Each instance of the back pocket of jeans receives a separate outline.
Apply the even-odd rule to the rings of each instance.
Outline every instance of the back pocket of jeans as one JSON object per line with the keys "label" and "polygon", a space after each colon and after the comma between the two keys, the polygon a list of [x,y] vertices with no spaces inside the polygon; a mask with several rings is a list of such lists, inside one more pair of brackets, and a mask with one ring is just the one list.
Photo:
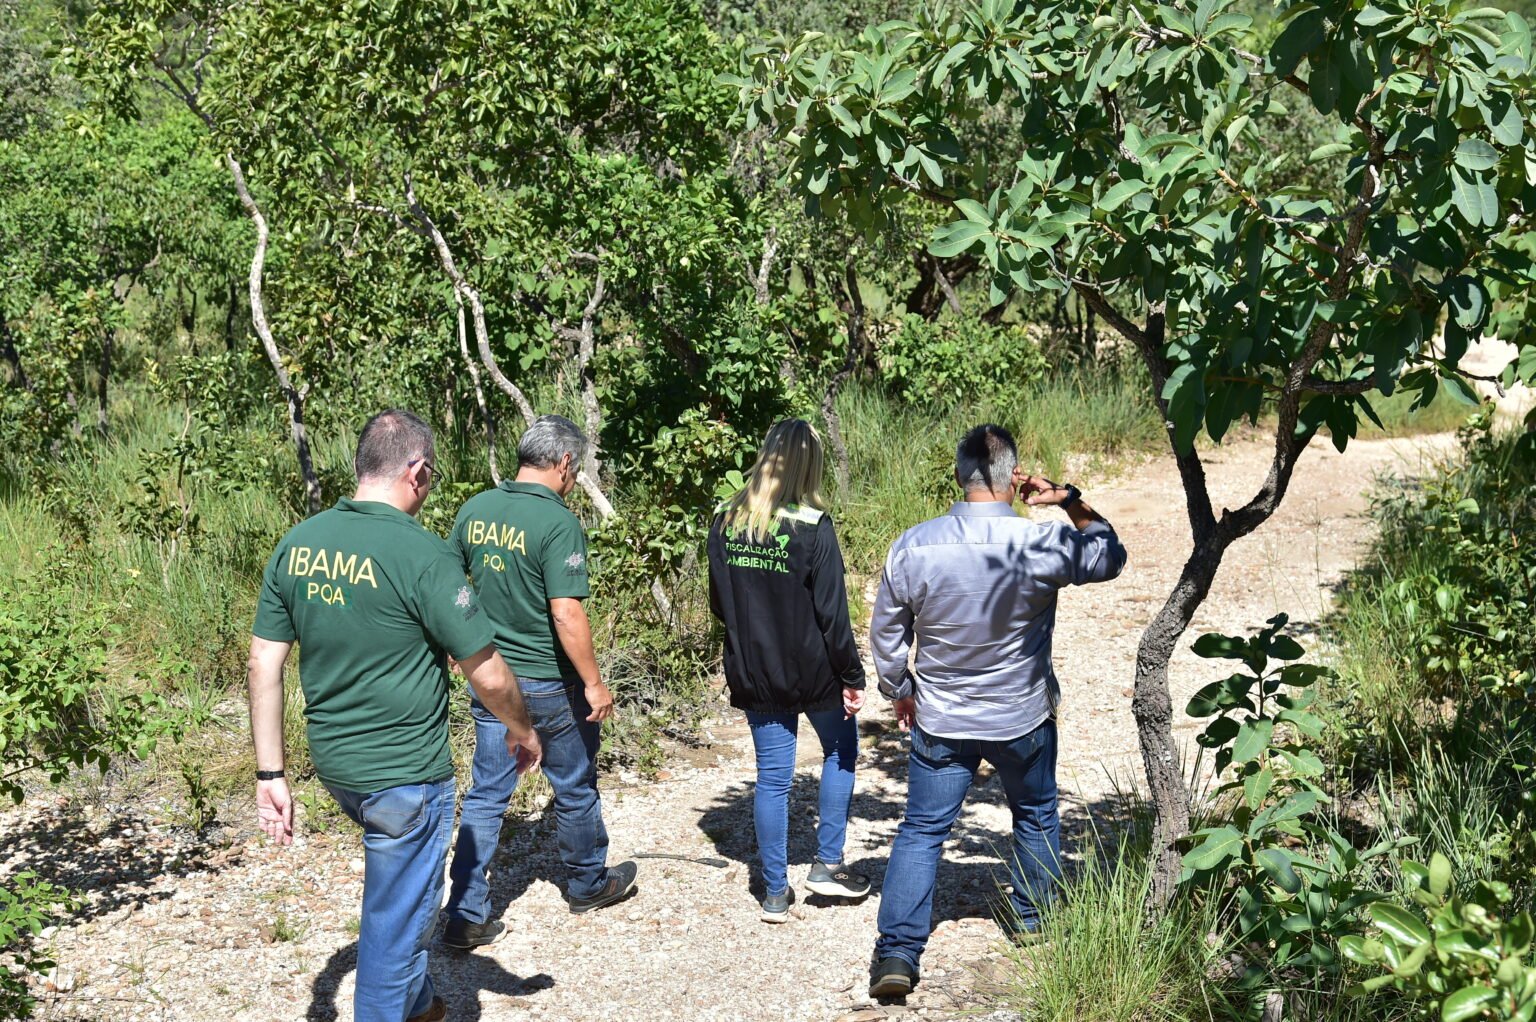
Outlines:
{"label": "back pocket of jeans", "polygon": [[392,838],[402,837],[418,826],[425,814],[427,803],[426,785],[402,785],[371,794],[361,805],[360,814],[365,828]]}

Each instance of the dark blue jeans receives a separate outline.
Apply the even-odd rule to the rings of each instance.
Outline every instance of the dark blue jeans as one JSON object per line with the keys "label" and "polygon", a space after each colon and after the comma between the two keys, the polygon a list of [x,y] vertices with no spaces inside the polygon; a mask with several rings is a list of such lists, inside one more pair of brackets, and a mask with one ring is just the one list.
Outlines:
{"label": "dark blue jeans", "polygon": [[[756,753],[757,773],[754,795],[754,821],[766,894],[773,895],[785,892],[787,885],[788,794],[794,777],[799,714],[771,714],[746,711]],[[856,718],[845,718],[842,709],[806,714],[820,740],[824,756],[819,793],[818,860],[829,865],[841,863],[853,786],[858,743]]]}
{"label": "dark blue jeans", "polygon": [[406,785],[366,793],[325,785],[346,815],[364,828],[365,874],[358,940],[354,1018],[358,1022],[400,1022],[429,1009],[435,992],[427,969],[428,945],[442,901],[443,867],[452,830],[455,781],[451,776],[440,781]]}
{"label": "dark blue jeans", "polygon": [[1013,848],[1009,865],[1013,889],[1011,901],[1022,927],[1032,930],[1039,927],[1040,908],[1052,899],[1060,872],[1058,793],[1055,776],[1057,737],[1055,721],[1049,720],[1030,733],[1009,741],[939,738],[913,727],[909,763],[907,811],[895,837],[885,877],[878,917],[877,958],[900,957],[917,967],[932,928],[932,906],[937,868],[943,843],[948,838],[981,760],[991,763],[1002,783],[1013,818]]}
{"label": "dark blue jeans", "polygon": [[[600,739],[600,724],[586,721],[590,711],[580,682],[520,679],[520,689],[543,748],[542,770],[553,788],[559,855],[569,871],[568,896],[587,899],[600,891],[605,881],[608,842],[597,784],[596,758]],[[463,798],[459,831],[450,871],[449,917],[475,923],[487,922],[490,914],[489,868],[499,841],[502,819],[517,784],[516,764],[506,748],[507,729],[475,696],[471,688],[471,710],[476,726],[476,745],[472,768],[472,785]]]}

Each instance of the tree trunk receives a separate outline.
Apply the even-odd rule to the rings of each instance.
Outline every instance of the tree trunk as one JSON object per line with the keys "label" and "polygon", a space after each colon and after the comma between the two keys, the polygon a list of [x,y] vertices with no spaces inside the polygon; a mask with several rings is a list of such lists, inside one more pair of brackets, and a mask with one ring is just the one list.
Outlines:
{"label": "tree trunk", "polygon": [[852,374],[856,367],[864,333],[864,309],[854,270],[850,266],[844,275],[849,297],[846,351],[844,361],[832,377],[823,395],[821,409],[828,431],[828,440],[833,452],[835,477],[840,492],[846,492],[850,478],[849,456],[842,432],[840,418],[834,404],[842,386]]}
{"label": "tree trunk", "polygon": [[496,454],[496,434],[494,416],[486,400],[478,367],[468,348],[465,313],[463,299],[456,289],[455,294],[457,302],[457,328],[459,347],[464,364],[471,378],[476,402],[485,431],[489,469],[493,482],[498,485],[501,481]]}
{"label": "tree trunk", "polygon": [[241,203],[256,229],[257,239],[249,270],[249,295],[252,322],[288,408],[291,436],[306,494],[306,504],[310,515],[318,513],[322,506],[322,492],[313,464],[304,418],[307,385],[301,389],[294,386],[272,334],[266,317],[262,292],[264,263],[269,237],[267,222],[249,190],[240,164],[231,153],[226,153],[226,163],[232,175]]}
{"label": "tree trunk", "polygon": [[7,323],[0,317],[0,353],[12,368],[12,384],[20,389],[28,391],[33,390],[33,384],[25,370],[13,336]]}
{"label": "tree trunk", "polygon": [[[460,271],[445,237],[416,197],[413,186],[408,177],[405,185],[408,207],[422,234],[433,244],[441,266],[461,299],[468,302],[482,362],[494,381],[520,410],[527,424],[531,425],[538,417],[526,396],[502,371],[490,347],[483,302],[478,291]],[[602,517],[609,518],[616,514],[613,505],[596,481],[584,471],[578,472],[578,483],[587,494]],[[672,620],[672,605],[656,579],[650,587],[653,599],[664,620]]]}
{"label": "tree trunk", "polygon": [[1173,708],[1167,668],[1178,642],[1208,593],[1221,561],[1223,547],[1213,540],[1197,546],[1191,553],[1170,596],[1145,629],[1138,645],[1132,707],[1149,790],[1156,816],[1152,844],[1154,865],[1151,901],[1155,907],[1167,904],[1182,869],[1177,843],[1189,833],[1190,806],[1181,763],[1172,733]]}

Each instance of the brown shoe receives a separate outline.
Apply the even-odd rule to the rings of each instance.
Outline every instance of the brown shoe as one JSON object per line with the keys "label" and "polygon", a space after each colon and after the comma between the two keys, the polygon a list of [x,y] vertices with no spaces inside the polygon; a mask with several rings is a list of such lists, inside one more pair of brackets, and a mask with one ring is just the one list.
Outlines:
{"label": "brown shoe", "polygon": [[446,1004],[441,998],[435,997],[426,1011],[409,1018],[406,1022],[441,1022],[447,1017]]}

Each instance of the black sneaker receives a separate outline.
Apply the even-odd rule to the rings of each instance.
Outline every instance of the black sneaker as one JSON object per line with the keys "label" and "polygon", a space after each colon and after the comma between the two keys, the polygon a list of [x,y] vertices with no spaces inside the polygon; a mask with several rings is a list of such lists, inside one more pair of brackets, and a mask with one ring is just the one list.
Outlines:
{"label": "black sneaker", "polygon": [[818,861],[813,864],[805,883],[806,888],[814,893],[830,897],[856,899],[866,896],[870,890],[870,883],[866,877],[850,872],[843,864],[826,865]]}
{"label": "black sneaker", "polygon": [[481,924],[459,919],[450,919],[446,925],[442,939],[443,944],[451,949],[466,950],[494,943],[506,934],[505,924],[499,920],[490,920]]}
{"label": "black sneaker", "polygon": [[767,895],[761,902],[761,919],[766,922],[773,923],[786,923],[789,919],[789,906],[795,900],[793,889],[786,887],[785,891],[777,895]]}
{"label": "black sneaker", "polygon": [[909,994],[917,984],[918,976],[916,968],[903,959],[895,956],[881,959],[872,967],[869,991],[870,998],[877,999],[902,998]]}
{"label": "black sneaker", "polygon": [[602,908],[626,898],[634,886],[638,870],[637,864],[632,861],[627,861],[608,869],[605,885],[598,893],[588,898],[580,899],[573,898],[569,900],[570,912],[579,914]]}

